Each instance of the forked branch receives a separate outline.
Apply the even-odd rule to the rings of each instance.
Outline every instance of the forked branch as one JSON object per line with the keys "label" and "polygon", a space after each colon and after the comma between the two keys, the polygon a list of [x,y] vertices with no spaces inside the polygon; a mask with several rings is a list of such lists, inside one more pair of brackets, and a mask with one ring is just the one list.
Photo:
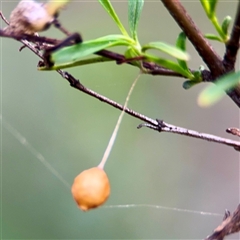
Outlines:
{"label": "forked branch", "polygon": [[[235,21],[232,32],[231,37],[226,46],[226,53],[223,61],[221,58],[214,50],[210,43],[205,39],[203,35],[185,9],[182,5],[179,0],[161,0],[164,5],[191,42],[196,50],[202,58],[210,70],[212,76],[213,82],[222,75],[234,70],[234,64],[236,60],[236,55],[239,47],[240,29],[240,2],[238,5]],[[240,107],[240,84],[234,89],[226,92],[231,99]]]}
{"label": "forked branch", "polygon": [[215,78],[224,73],[225,71],[222,61],[219,55],[215,52],[213,48],[210,44],[204,37],[202,33],[192,19],[180,2],[179,0],[161,0],[169,12],[186,35],[193,45],[208,67]]}

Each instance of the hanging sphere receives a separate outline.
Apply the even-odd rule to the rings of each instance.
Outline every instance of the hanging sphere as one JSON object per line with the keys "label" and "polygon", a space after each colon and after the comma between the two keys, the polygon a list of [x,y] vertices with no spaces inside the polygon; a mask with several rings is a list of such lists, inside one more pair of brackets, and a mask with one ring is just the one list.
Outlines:
{"label": "hanging sphere", "polygon": [[104,170],[98,167],[94,167],[84,171],[79,174],[74,180],[71,191],[74,199],[81,210],[85,211],[98,207],[104,203],[108,198],[110,194],[110,185],[109,180]]}

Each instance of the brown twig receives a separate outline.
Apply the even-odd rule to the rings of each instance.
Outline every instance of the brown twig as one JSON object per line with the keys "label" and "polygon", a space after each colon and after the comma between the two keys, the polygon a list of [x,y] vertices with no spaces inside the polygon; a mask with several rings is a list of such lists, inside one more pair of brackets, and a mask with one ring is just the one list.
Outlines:
{"label": "brown twig", "polygon": [[69,36],[71,34],[67,29],[63,27],[57,18],[55,18],[53,22],[53,23],[56,28],[67,36]]}
{"label": "brown twig", "polygon": [[182,5],[179,0],[161,0],[162,2],[165,6],[178,24],[184,32],[193,45],[194,47],[207,65],[214,77],[217,77],[222,74],[225,73],[225,70],[220,57],[213,49],[209,42],[205,39],[203,35],[191,18]]}
{"label": "brown twig", "polygon": [[11,39],[20,40],[26,40],[32,42],[39,43],[43,43],[53,45],[58,44],[60,42],[59,40],[46,37],[35,35],[31,35],[27,34],[17,35],[6,33],[4,30],[0,29],[0,37],[13,38]]}
{"label": "brown twig", "polygon": [[237,208],[232,215],[227,211],[224,218],[222,223],[214,230],[213,234],[209,235],[205,240],[223,240],[225,236],[227,236],[231,234],[236,233],[240,231],[240,206],[239,204]]}
{"label": "brown twig", "polygon": [[173,133],[186,136],[200,139],[208,141],[226,145],[233,147],[237,150],[239,150],[240,148],[240,142],[229,139],[224,138],[209,134],[197,132],[197,131],[192,130],[180,127],[173,125],[167,123],[157,119],[158,125],[158,126],[152,124],[144,123],[139,125],[138,128],[147,127],[160,132],[166,132]]}
{"label": "brown twig", "polygon": [[[239,49],[240,31],[240,1],[238,1],[238,5],[234,23],[229,41],[226,44],[226,49],[223,61],[223,63],[227,71],[235,71],[235,66],[237,55]],[[236,102],[239,102],[240,100],[240,84],[238,84],[232,91],[228,91],[228,95]]]}
{"label": "brown twig", "polygon": [[58,70],[58,73],[69,82],[71,86],[97,99],[110,105],[122,111],[125,111],[127,114],[144,121],[145,123],[138,126],[138,128],[145,126],[158,131],[161,132],[168,132],[183,135],[213,142],[233,147],[236,149],[240,148],[240,142],[229,139],[223,138],[209,134],[204,133],[200,133],[196,131],[183,128],[166,123],[162,121],[152,119],[131,109],[127,108],[124,108],[124,106],[114,101],[87,88],[83,85],[69,73]]}
{"label": "brown twig", "polygon": [[[158,65],[154,63],[148,62],[143,61],[143,67],[148,70],[148,74],[154,75],[171,76],[177,77],[181,77],[185,78],[184,76],[171,70],[165,68]],[[96,54],[100,56],[106,57],[110,59],[114,60],[118,63],[123,63],[121,62],[131,65],[133,65],[132,62],[129,62],[128,59],[126,59],[124,55],[107,50],[102,50],[95,53]]]}
{"label": "brown twig", "polygon": [[237,11],[231,34],[230,38],[226,44],[226,50],[223,63],[228,70],[230,71],[234,70],[234,68],[236,61],[237,54],[239,49],[240,31],[240,1],[238,1],[238,4]]}

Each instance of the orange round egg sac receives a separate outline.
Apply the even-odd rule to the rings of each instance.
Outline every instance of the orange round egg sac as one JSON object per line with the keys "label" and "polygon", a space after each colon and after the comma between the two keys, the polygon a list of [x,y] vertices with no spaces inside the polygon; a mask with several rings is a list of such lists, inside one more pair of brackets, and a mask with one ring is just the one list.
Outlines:
{"label": "orange round egg sac", "polygon": [[88,169],[82,172],[75,178],[71,189],[73,197],[81,210],[86,211],[97,207],[101,205],[108,199],[110,192],[110,184],[107,176],[104,170],[100,168],[96,167]]}

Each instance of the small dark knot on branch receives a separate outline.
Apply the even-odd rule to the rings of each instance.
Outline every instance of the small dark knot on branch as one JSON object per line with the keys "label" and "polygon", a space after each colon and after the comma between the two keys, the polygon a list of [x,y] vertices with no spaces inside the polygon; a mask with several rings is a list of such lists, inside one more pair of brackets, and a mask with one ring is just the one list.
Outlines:
{"label": "small dark knot on branch", "polygon": [[161,132],[164,127],[168,127],[167,126],[163,121],[164,120],[157,119],[156,120],[158,124],[158,131]]}
{"label": "small dark knot on branch", "polygon": [[63,77],[67,80],[68,80],[68,81],[72,87],[76,88],[77,86],[80,82],[76,79],[70,74],[67,72],[63,71],[62,74]]}

